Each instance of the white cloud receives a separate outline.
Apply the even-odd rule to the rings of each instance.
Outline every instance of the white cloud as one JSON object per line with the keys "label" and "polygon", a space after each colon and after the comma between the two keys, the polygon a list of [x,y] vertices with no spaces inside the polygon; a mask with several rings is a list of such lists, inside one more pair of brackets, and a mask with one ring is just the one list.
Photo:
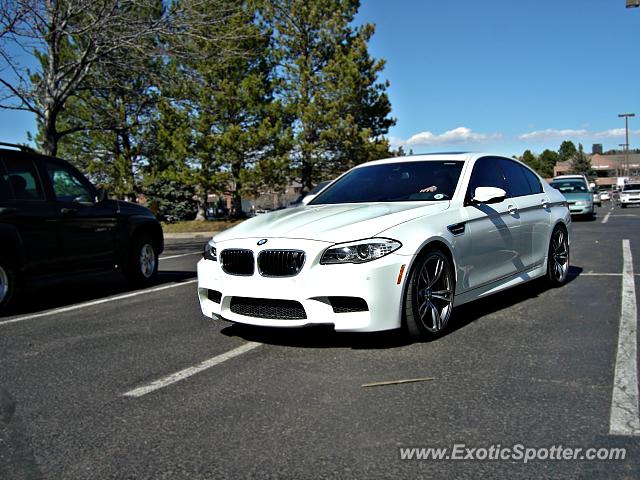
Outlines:
{"label": "white cloud", "polygon": [[519,135],[517,139],[524,140],[550,140],[565,139],[569,137],[585,137],[589,132],[585,129],[566,129],[562,130],[552,129],[546,129],[526,133]]}
{"label": "white cloud", "polygon": [[[616,128],[594,133],[594,137],[599,138],[624,138],[625,134],[625,128]],[[629,135],[640,135],[640,130],[629,130]]]}
{"label": "white cloud", "polygon": [[451,130],[445,131],[444,133],[438,134],[428,131],[418,133],[405,140],[394,137],[390,138],[390,144],[398,146],[400,145],[409,147],[437,145],[479,143],[498,139],[503,136],[497,133],[487,134],[474,132],[468,128],[462,126]]}
{"label": "white cloud", "polygon": [[[615,128],[596,132],[591,132],[585,129],[547,129],[525,133],[518,136],[519,140],[535,141],[558,140],[564,140],[574,138],[601,139],[614,138],[623,138],[625,135],[625,128]],[[636,135],[640,134],[640,130],[630,131],[629,132],[630,135]]]}

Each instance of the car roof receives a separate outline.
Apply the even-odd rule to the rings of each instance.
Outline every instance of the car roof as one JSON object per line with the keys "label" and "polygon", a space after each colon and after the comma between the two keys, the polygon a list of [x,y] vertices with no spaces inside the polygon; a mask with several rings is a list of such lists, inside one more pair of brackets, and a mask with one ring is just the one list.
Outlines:
{"label": "car roof", "polygon": [[580,179],[584,180],[587,178],[583,175],[577,174],[573,174],[571,175],[562,175],[556,176],[552,179],[554,180],[573,179]]}
{"label": "car roof", "polygon": [[356,168],[373,165],[384,164],[408,162],[435,161],[467,161],[479,158],[485,156],[490,156],[504,158],[509,158],[502,155],[486,153],[468,152],[436,152],[432,153],[416,154],[413,155],[397,157],[393,157],[367,162],[354,167]]}

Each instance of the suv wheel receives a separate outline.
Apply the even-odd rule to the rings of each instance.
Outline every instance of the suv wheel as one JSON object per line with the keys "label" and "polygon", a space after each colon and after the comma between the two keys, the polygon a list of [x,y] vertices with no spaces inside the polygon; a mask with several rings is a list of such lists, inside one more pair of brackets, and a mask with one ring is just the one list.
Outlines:
{"label": "suv wheel", "polygon": [[0,312],[4,311],[10,302],[13,295],[15,284],[15,277],[12,265],[8,259],[0,257]]}
{"label": "suv wheel", "polygon": [[131,283],[138,286],[143,286],[149,284],[155,279],[158,269],[158,256],[155,244],[151,238],[147,236],[140,236],[133,241],[129,257],[129,264],[126,273]]}

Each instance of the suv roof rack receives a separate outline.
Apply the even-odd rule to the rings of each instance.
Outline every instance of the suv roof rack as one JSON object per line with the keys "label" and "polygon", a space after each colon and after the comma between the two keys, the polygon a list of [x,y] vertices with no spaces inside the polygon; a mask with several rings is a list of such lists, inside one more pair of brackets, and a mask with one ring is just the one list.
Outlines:
{"label": "suv roof rack", "polygon": [[20,150],[20,151],[27,152],[35,153],[35,151],[33,148],[26,145],[14,144],[12,143],[0,142],[0,146],[3,146],[16,148]]}

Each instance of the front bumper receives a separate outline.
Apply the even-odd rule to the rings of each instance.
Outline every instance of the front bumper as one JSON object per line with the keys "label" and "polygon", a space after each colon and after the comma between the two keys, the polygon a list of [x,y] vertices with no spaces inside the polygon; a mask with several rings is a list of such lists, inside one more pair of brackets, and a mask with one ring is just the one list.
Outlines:
{"label": "front bumper", "polygon": [[593,204],[580,205],[570,204],[569,203],[569,208],[571,215],[575,215],[592,214],[594,210],[593,205]]}
{"label": "front bumper", "polygon": [[[388,330],[400,327],[404,282],[412,257],[393,253],[379,259],[362,264],[320,265],[319,261],[323,251],[332,244],[310,240],[268,239],[268,248],[280,249],[293,248],[305,251],[306,261],[300,273],[292,277],[265,277],[260,275],[257,268],[252,276],[229,275],[222,270],[219,262],[201,259],[198,264],[198,295],[202,312],[207,318],[216,316],[230,321],[258,326],[293,327],[327,324],[333,325],[336,331],[358,332]],[[231,310],[231,302],[233,297],[295,301],[302,305],[307,318],[297,319],[262,318],[236,313]],[[364,311],[336,313],[329,297],[355,297],[365,300],[368,310]],[[219,253],[225,248],[245,248],[253,250],[255,259],[262,248],[256,246],[256,239],[229,241],[217,246]],[[221,293],[217,302],[209,298],[209,290]],[[398,279],[402,265],[406,266],[398,284]]]}
{"label": "front bumper", "polygon": [[627,205],[634,204],[640,204],[640,196],[634,197],[636,196],[632,197],[621,197],[620,202],[621,200],[621,204]]}

